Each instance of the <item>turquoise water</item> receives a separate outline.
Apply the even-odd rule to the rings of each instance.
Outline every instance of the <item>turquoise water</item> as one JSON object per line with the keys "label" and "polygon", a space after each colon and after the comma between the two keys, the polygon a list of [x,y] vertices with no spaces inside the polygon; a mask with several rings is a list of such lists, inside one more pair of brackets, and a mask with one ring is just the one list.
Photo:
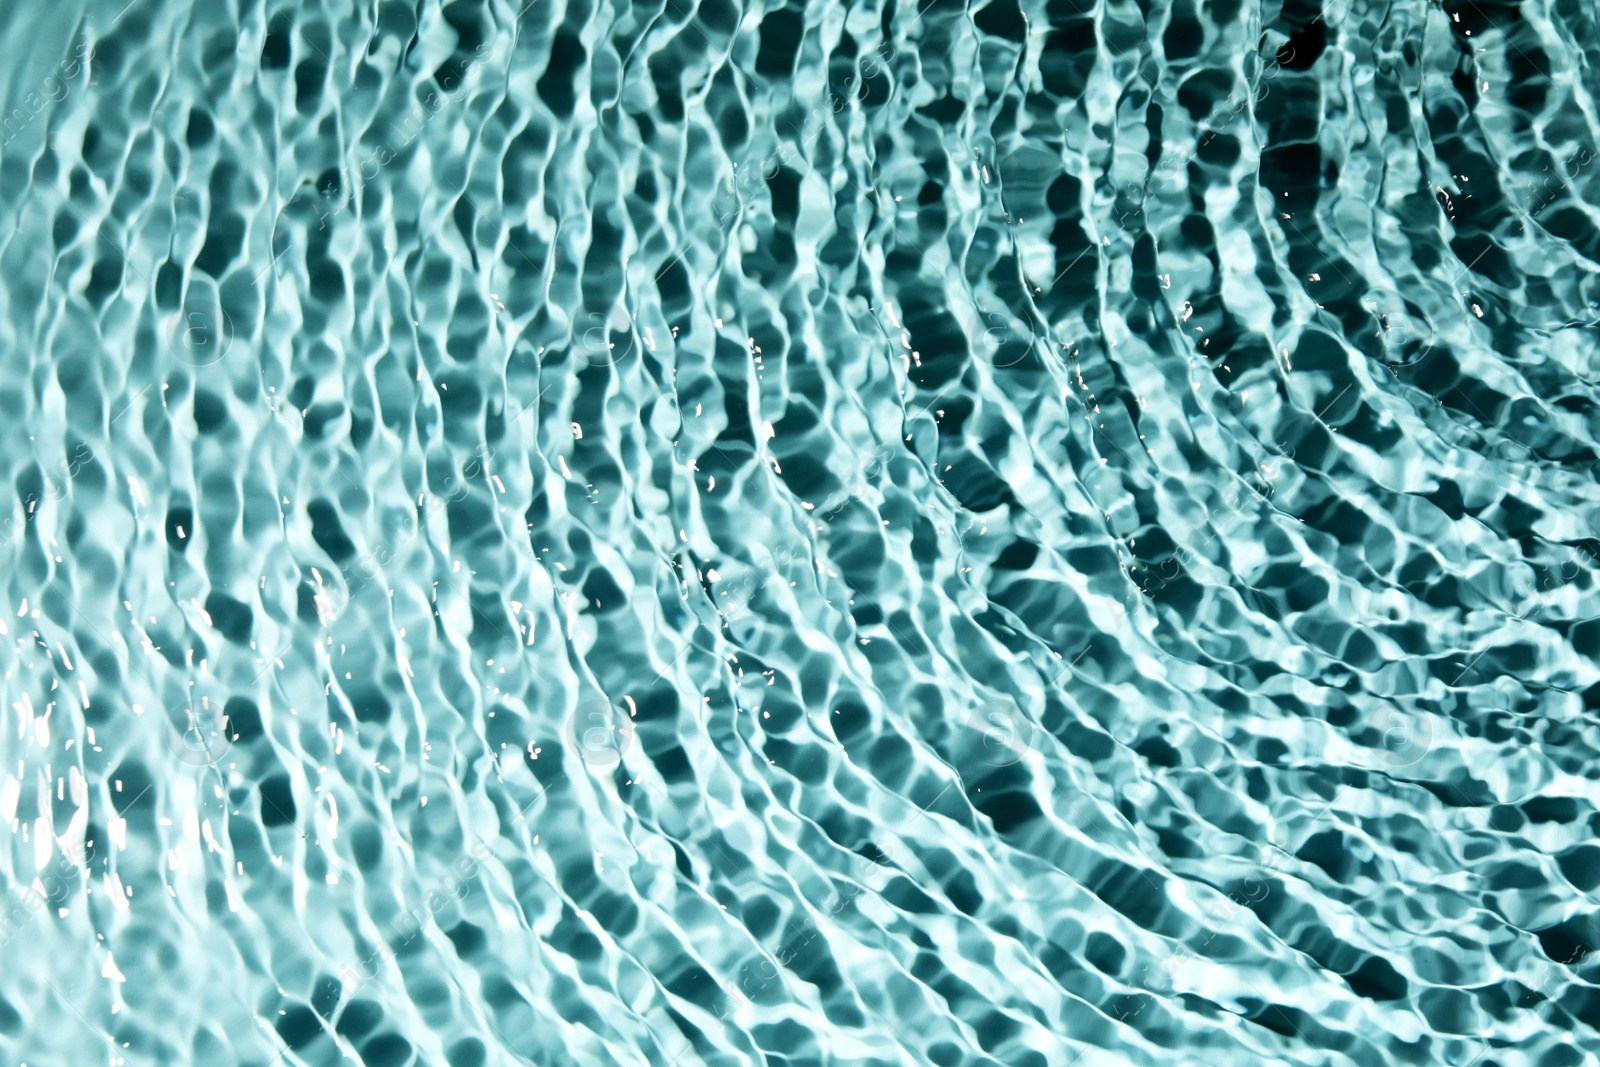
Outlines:
{"label": "turquoise water", "polygon": [[7,6],[0,126],[0,433],[8,475],[1,522],[0,1065],[430,1065],[1591,1065],[1599,1063],[1600,487],[1600,208],[1595,11],[1582,3],[1036,3],[741,6],[724,0],[164,4],[64,0]]}

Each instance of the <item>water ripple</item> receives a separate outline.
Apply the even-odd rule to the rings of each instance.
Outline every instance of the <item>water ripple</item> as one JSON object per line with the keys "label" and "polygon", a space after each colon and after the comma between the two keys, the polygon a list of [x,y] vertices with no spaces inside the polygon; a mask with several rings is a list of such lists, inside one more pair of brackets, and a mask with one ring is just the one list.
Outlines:
{"label": "water ripple", "polygon": [[0,348],[11,493],[4,516],[4,849],[0,1061],[23,1064],[847,1064],[1044,1067],[1179,1063],[1545,1065],[1598,1063],[1596,775],[1600,249],[1593,14],[1574,4],[1039,3],[739,6],[721,1],[196,6],[80,1],[0,13],[14,51],[0,118]]}

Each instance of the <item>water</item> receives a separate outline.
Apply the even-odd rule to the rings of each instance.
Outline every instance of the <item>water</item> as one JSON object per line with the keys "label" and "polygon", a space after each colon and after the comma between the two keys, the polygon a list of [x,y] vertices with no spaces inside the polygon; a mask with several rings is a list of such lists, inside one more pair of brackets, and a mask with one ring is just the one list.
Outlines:
{"label": "water", "polygon": [[4,1064],[737,1065],[1597,1064],[1597,560],[1600,259],[1594,13],[1582,4],[1041,4],[740,7],[727,1],[166,5],[68,1],[8,7],[0,173],[5,596],[0,1059]]}

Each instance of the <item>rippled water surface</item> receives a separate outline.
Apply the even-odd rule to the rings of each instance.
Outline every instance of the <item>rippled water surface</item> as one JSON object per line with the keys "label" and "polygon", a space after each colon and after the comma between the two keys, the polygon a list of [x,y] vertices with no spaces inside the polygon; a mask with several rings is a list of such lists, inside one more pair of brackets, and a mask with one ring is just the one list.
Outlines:
{"label": "rippled water surface", "polygon": [[1541,1065],[1600,1065],[1600,487],[1600,15],[1580,0],[1270,2],[694,0],[28,1],[0,9],[0,442],[3,446],[0,768],[0,1065],[438,1065]]}

